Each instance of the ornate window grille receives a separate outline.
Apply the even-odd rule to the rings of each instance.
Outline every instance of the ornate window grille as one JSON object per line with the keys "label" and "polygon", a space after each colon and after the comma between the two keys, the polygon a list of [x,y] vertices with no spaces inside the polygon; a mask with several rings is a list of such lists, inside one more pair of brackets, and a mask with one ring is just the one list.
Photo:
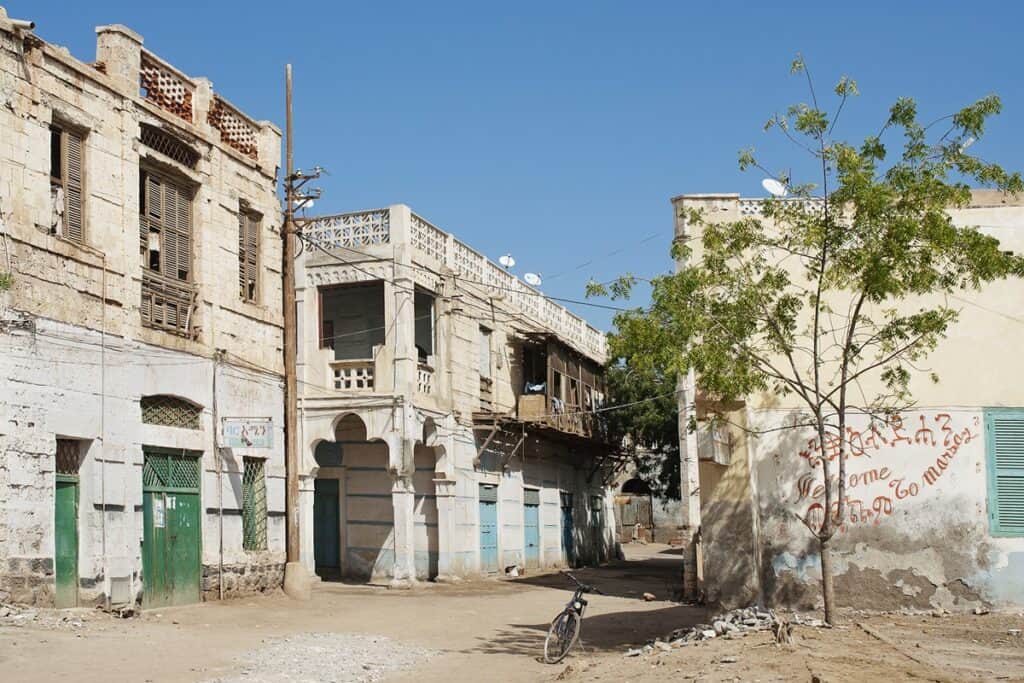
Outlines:
{"label": "ornate window grille", "polygon": [[80,446],[79,441],[71,439],[62,439],[58,438],[56,441],[56,473],[64,475],[77,475],[79,472]]}
{"label": "ornate window grille", "polygon": [[173,488],[197,490],[200,488],[200,457],[193,453],[171,453],[160,450],[151,450],[147,449],[144,454],[143,479],[143,487]]}
{"label": "ornate window grille", "polygon": [[192,86],[185,78],[147,53],[143,51],[140,66],[140,87],[141,95],[159,107],[191,123],[193,119]]}
{"label": "ornate window grille", "polygon": [[200,420],[201,408],[193,403],[177,397],[168,395],[152,395],[142,397],[140,401],[143,423],[157,425],[197,430],[201,428]]}
{"label": "ornate window grille", "polygon": [[215,97],[207,116],[208,123],[220,132],[221,141],[244,155],[254,159],[258,159],[258,150],[259,136],[258,129],[243,115],[219,97]]}
{"label": "ornate window grille", "polygon": [[189,168],[195,168],[200,158],[200,153],[180,139],[154,126],[145,123],[141,124],[140,140],[142,144],[156,151]]}
{"label": "ornate window grille", "polygon": [[267,550],[267,499],[264,460],[259,458],[244,458],[243,487],[243,550],[254,551]]}

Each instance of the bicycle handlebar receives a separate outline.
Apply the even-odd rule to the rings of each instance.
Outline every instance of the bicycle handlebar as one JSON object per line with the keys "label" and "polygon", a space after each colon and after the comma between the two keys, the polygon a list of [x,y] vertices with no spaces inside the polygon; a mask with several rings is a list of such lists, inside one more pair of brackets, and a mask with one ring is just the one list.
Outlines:
{"label": "bicycle handlebar", "polygon": [[567,576],[582,590],[586,593],[593,592],[601,595],[605,595],[602,591],[595,586],[587,584],[581,582],[573,575],[569,572],[562,572]]}

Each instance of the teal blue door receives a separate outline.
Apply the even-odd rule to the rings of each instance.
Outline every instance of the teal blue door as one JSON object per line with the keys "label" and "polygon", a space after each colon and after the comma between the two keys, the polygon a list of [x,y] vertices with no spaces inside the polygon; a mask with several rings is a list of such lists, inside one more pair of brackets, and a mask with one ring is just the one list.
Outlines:
{"label": "teal blue door", "polygon": [[575,567],[575,562],[574,524],[573,523],[573,499],[571,493],[561,493],[562,538],[561,547],[566,564],[570,567]]}
{"label": "teal blue door", "polygon": [[499,570],[498,563],[497,486],[484,484],[480,486],[480,500],[479,504],[480,524],[480,542],[481,572],[494,573]]}
{"label": "teal blue door", "polygon": [[539,515],[539,505],[528,504],[524,506],[524,520],[525,564],[527,568],[539,568],[540,564],[540,538]]}
{"label": "teal blue door", "polygon": [[323,576],[327,574],[335,578],[340,571],[340,532],[339,479],[314,479],[314,555],[317,574]]}

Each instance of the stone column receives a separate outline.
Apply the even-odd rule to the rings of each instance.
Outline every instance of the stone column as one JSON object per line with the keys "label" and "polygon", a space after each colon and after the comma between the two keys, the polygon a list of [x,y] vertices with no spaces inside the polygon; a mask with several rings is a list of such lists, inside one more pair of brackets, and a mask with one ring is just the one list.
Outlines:
{"label": "stone column", "polygon": [[453,567],[454,546],[453,548],[454,534],[455,498],[456,481],[449,479],[442,478],[434,480],[438,521],[438,573],[435,580],[440,583],[447,583],[459,580],[457,574]]}
{"label": "stone column", "polygon": [[400,474],[394,477],[392,493],[394,524],[394,562],[393,577],[388,587],[393,588],[410,588],[416,583],[414,533],[414,492],[412,476]]}
{"label": "stone column", "polygon": [[299,475],[299,509],[301,534],[300,539],[300,559],[314,582],[318,580],[315,570],[314,539],[313,535],[314,523],[314,501],[315,473],[317,468],[314,468],[314,472],[309,475]]}

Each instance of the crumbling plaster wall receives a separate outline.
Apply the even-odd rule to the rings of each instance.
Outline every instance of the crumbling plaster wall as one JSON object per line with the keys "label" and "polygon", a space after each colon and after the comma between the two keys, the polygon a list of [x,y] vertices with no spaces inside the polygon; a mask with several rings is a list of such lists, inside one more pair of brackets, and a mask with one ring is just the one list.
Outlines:
{"label": "crumbling plaster wall", "polygon": [[[847,462],[848,503],[834,544],[838,604],[887,610],[895,607],[963,609],[981,605],[1024,603],[1024,538],[995,538],[989,533],[983,412],[977,409],[950,407],[902,413],[902,424],[872,427],[863,418],[851,424],[851,456]],[[816,542],[799,517],[821,520],[823,495],[820,470],[811,459],[821,453],[810,433],[790,431],[767,432],[757,439],[753,451],[759,491],[761,578],[768,603],[810,607],[820,602],[820,563]],[[767,410],[754,412],[756,426],[764,429],[793,417],[789,413]]]}

